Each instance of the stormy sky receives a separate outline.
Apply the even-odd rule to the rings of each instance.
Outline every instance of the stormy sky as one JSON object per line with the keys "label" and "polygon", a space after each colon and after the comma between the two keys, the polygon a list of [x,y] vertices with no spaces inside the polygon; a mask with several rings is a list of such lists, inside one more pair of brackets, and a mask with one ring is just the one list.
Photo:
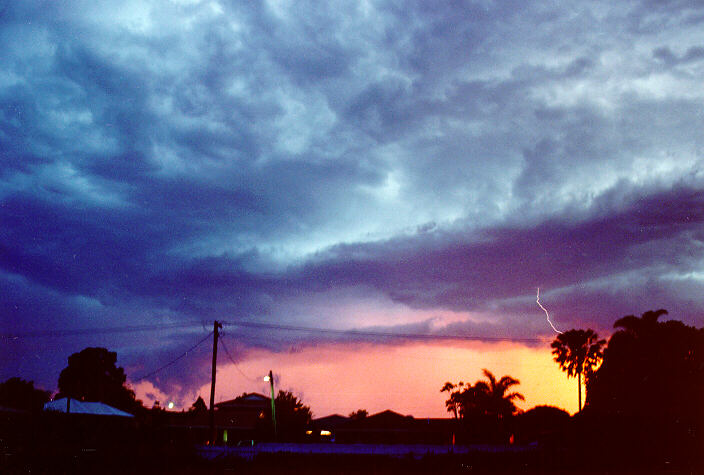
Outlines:
{"label": "stormy sky", "polygon": [[[535,302],[537,287],[558,328],[592,328],[607,337],[616,318],[662,307],[689,325],[704,326],[704,5],[695,1],[557,2],[430,1],[140,1],[29,1],[4,3],[0,10],[0,320],[2,332],[0,379],[20,375],[52,390],[69,354],[86,346],[106,346],[117,352],[132,380],[172,360],[207,335],[213,320],[390,333],[548,339],[553,333]],[[390,350],[404,340],[235,326],[226,325],[234,358],[246,369],[248,354],[259,351],[280,352],[358,339]],[[185,391],[208,382],[208,347],[150,379],[157,389]],[[70,329],[129,328],[139,325],[164,326],[158,331],[60,334]]]}

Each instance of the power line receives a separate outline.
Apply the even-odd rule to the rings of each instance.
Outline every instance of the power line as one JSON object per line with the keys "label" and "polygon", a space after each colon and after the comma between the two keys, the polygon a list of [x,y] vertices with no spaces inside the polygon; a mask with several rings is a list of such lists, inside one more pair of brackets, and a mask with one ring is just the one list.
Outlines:
{"label": "power line", "polygon": [[58,337],[88,335],[101,334],[124,333],[155,331],[184,328],[193,328],[202,326],[202,322],[181,322],[183,323],[138,325],[131,325],[115,327],[69,329],[62,330],[58,329],[52,330],[45,330],[29,332],[10,334],[5,333],[0,334],[0,338],[11,340],[27,338],[48,337]]}
{"label": "power line", "polygon": [[[231,355],[224,341],[221,337],[220,342],[224,350],[226,354],[226,355],[230,361],[235,367],[240,374],[248,380],[252,382],[260,382],[260,380],[255,378],[252,378],[247,375],[242,371],[237,363]],[[222,333],[221,336],[225,336]]]}
{"label": "power line", "polygon": [[373,337],[400,339],[431,340],[455,340],[478,341],[501,342],[507,341],[512,342],[543,343],[546,339],[536,338],[502,337],[495,337],[464,335],[427,334],[409,333],[399,333],[372,331],[356,330],[342,330],[300,326],[264,323],[245,321],[222,322],[228,325],[250,328],[291,331],[348,336]]}
{"label": "power line", "polygon": [[213,334],[213,332],[211,332],[197,343],[182,354],[173,360],[166,364],[147,374],[146,374],[141,377],[134,380],[135,381],[140,381],[144,379],[148,378],[156,374],[166,368],[172,365],[187,355],[196,348],[204,342],[208,340]]}

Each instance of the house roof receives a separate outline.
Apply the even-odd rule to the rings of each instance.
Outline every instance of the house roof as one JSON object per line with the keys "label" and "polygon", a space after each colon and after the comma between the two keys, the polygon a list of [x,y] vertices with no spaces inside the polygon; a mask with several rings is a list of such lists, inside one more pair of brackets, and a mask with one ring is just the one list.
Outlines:
{"label": "house roof", "polygon": [[331,415],[313,420],[312,423],[315,427],[323,429],[333,429],[338,427],[346,423],[350,420],[349,418],[338,414],[333,414],[335,415]]}
{"label": "house roof", "polygon": [[356,426],[360,428],[395,428],[411,426],[415,424],[415,419],[411,416],[405,416],[390,410],[386,410],[379,413],[368,416],[364,418],[353,421],[355,423],[350,426]]}
{"label": "house roof", "polygon": [[263,406],[269,403],[270,398],[258,393],[246,393],[236,398],[215,404],[216,409],[239,408],[256,406],[257,407]]}
{"label": "house roof", "polygon": [[454,423],[452,419],[435,419],[425,418],[417,419],[410,415],[406,416],[390,410],[386,410],[360,419],[349,419],[344,423],[339,425],[337,429],[343,431],[390,431],[426,430],[430,428],[434,430],[449,427]]}
{"label": "house roof", "polygon": [[133,415],[103,403],[99,402],[88,402],[75,399],[70,399],[70,405],[68,398],[61,398],[45,403],[44,407],[44,411],[67,412],[78,414],[87,414],[109,416],[130,417],[134,417]]}

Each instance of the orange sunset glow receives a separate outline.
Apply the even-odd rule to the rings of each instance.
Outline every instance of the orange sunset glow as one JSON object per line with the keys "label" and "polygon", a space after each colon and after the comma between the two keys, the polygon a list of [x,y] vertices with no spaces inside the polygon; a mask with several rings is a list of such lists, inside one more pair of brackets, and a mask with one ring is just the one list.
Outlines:
{"label": "orange sunset glow", "polygon": [[[449,417],[444,404],[446,393],[439,393],[444,382],[473,382],[482,378],[481,369],[486,368],[498,376],[509,374],[522,382],[516,389],[525,396],[525,401],[518,401],[518,406],[525,410],[537,405],[552,405],[574,413],[577,409],[577,381],[568,378],[553,361],[548,345],[533,348],[511,343],[485,344],[447,343],[441,344],[427,344],[413,343],[392,347],[368,344],[360,345],[323,345],[286,353],[274,353],[260,350],[249,355],[246,361],[238,364],[239,370],[226,360],[218,364],[216,401],[231,399],[245,392],[258,392],[269,395],[269,387],[261,379],[272,368],[277,379],[277,389],[291,390],[300,396],[318,418],[336,413],[345,415],[362,407],[372,413],[388,409],[417,417]],[[182,402],[187,407],[199,394],[207,399],[211,387],[206,383],[190,398]],[[151,385],[136,385],[138,397],[148,400],[146,393],[158,394]],[[169,395],[161,394],[162,401],[169,400]]]}

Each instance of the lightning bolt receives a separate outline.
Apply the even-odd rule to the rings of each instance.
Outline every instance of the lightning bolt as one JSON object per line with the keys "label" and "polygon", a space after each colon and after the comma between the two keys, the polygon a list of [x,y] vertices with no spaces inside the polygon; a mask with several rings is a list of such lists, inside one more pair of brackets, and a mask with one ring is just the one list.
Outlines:
{"label": "lightning bolt", "polygon": [[558,330],[550,320],[549,314],[548,312],[543,306],[540,301],[540,290],[538,286],[537,293],[537,297],[536,302],[539,307],[545,312],[547,321],[551,327],[556,333],[561,334],[564,332]]}

